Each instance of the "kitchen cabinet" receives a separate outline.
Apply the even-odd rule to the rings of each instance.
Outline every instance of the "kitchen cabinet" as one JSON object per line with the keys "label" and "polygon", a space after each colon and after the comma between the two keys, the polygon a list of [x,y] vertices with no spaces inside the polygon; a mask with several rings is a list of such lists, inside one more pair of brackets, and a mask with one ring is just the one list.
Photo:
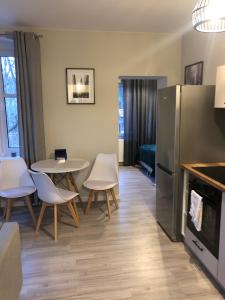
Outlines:
{"label": "kitchen cabinet", "polygon": [[[223,287],[225,287],[225,209],[224,209],[221,211],[221,215],[220,234],[220,240],[219,253],[218,270],[218,280]],[[225,207],[225,193],[223,193],[222,203],[223,207]]]}
{"label": "kitchen cabinet", "polygon": [[[220,286],[225,290],[225,163],[218,163],[204,164],[196,163],[194,164],[185,164],[181,166],[184,168],[183,200],[182,221],[182,233],[184,237],[184,242],[186,245],[197,258],[206,268]],[[191,200],[190,199],[190,194],[192,190],[198,193],[202,198],[203,207],[202,222],[202,226],[201,231],[195,230],[189,213]],[[210,241],[212,246],[216,245],[217,240],[217,253],[210,248]],[[212,236],[209,235],[214,232]],[[214,226],[213,230],[210,229]]]}
{"label": "kitchen cabinet", "polygon": [[225,108],[225,65],[223,65],[218,67],[217,68],[216,82],[215,99],[215,108]]}

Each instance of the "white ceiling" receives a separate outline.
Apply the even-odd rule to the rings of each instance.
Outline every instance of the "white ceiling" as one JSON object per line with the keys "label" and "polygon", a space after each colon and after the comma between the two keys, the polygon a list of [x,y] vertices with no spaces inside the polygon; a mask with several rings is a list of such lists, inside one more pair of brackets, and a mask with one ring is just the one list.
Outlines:
{"label": "white ceiling", "polygon": [[101,0],[0,0],[0,27],[17,26],[22,26],[52,28],[92,30],[119,31],[126,31],[143,32],[147,31],[156,32],[173,32],[179,30],[191,21],[191,13],[196,1],[194,0]]}

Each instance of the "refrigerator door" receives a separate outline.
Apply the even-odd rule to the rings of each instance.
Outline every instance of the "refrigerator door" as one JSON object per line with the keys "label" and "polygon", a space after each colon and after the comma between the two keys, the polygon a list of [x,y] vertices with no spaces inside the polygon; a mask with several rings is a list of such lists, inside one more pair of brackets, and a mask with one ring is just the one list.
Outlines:
{"label": "refrigerator door", "polygon": [[177,207],[178,201],[178,185],[179,163],[179,137],[180,115],[181,89],[180,85],[162,89],[158,91],[157,106],[157,133],[156,176],[156,217],[158,222],[170,238],[175,241],[179,239],[177,230],[178,224],[178,211]]}
{"label": "refrigerator door", "polygon": [[175,172],[179,162],[179,132],[180,110],[180,86],[174,86],[172,87],[165,88],[158,91],[157,106],[157,129],[156,138],[157,148],[156,161],[165,168],[173,172]]}
{"label": "refrigerator door", "polygon": [[157,201],[156,204],[156,217],[158,222],[163,229],[171,239],[175,241],[178,240],[177,229],[176,201],[175,200],[177,197],[177,175],[166,169],[159,164],[157,164],[156,169],[157,180],[156,191],[156,197]]}

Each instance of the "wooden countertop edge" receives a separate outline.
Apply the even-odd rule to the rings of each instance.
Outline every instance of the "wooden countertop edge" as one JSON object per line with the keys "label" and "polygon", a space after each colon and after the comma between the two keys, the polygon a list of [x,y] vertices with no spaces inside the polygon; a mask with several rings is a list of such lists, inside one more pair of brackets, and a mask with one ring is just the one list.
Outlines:
{"label": "wooden countertop edge", "polygon": [[182,164],[181,167],[186,170],[195,175],[204,181],[223,192],[225,192],[225,185],[224,185],[217,181],[212,179],[212,178],[207,176],[200,172],[194,169],[193,167],[200,167],[217,166],[224,166],[225,168],[225,163],[196,163],[192,164]]}

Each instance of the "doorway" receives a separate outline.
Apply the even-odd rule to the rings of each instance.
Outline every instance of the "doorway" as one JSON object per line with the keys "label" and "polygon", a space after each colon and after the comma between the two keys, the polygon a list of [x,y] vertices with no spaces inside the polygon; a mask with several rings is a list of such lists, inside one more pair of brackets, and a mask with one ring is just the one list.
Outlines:
{"label": "doorway", "polygon": [[120,165],[133,166],[140,166],[149,175],[154,177],[155,167],[155,154],[156,148],[155,143],[156,121],[156,108],[157,90],[167,86],[167,77],[163,76],[137,77],[129,76],[120,76],[118,86],[118,99],[119,115],[118,119],[119,127],[118,141],[119,159]]}

